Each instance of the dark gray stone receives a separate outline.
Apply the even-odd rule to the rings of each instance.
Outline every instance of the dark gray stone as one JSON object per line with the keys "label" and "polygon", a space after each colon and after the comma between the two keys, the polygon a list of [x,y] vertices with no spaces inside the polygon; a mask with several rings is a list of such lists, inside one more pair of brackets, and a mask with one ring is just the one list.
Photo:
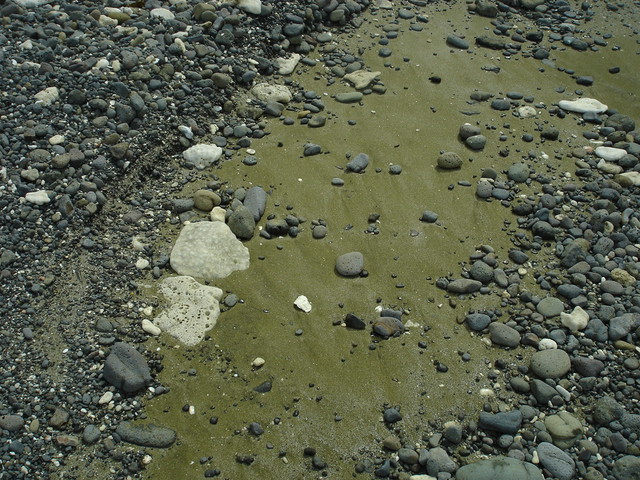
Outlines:
{"label": "dark gray stone", "polygon": [[541,463],[552,475],[560,480],[570,480],[574,478],[575,473],[575,462],[570,456],[559,448],[552,444],[547,442],[543,442],[538,445],[537,450],[539,458]]}
{"label": "dark gray stone", "polygon": [[160,448],[168,448],[176,441],[176,431],[165,427],[157,426],[153,424],[143,425],[136,425],[131,422],[125,421],[117,427],[116,432],[121,438],[125,442],[145,447]]}
{"label": "dark gray stone", "polygon": [[254,221],[258,222],[264,213],[266,207],[266,203],[267,195],[265,191],[262,187],[254,186],[247,191],[243,202],[244,206],[249,209],[253,215]]}
{"label": "dark gray stone", "polygon": [[247,240],[253,237],[255,226],[254,214],[245,206],[241,205],[233,211],[228,220],[227,223],[229,227],[236,237],[243,240]]}
{"label": "dark gray stone", "polygon": [[479,426],[484,429],[494,431],[501,433],[514,434],[518,431],[522,423],[522,413],[518,410],[514,410],[509,412],[501,412],[494,414],[486,412],[481,412],[479,422]]}
{"label": "dark gray stone", "polygon": [[470,329],[476,331],[481,331],[488,327],[491,322],[491,318],[488,315],[479,313],[474,313],[466,316],[465,320]]}
{"label": "dark gray stone", "polygon": [[350,252],[344,254],[337,258],[335,267],[337,272],[342,276],[349,277],[358,276],[364,268],[364,258],[361,252]]}
{"label": "dark gray stone", "polygon": [[369,163],[369,156],[364,153],[360,153],[353,158],[353,159],[348,162],[346,166],[347,170],[356,173],[360,173],[365,170]]}
{"label": "dark gray stone", "polygon": [[564,350],[556,349],[549,349],[536,352],[532,355],[530,362],[530,368],[533,373],[542,379],[555,378],[560,378],[566,375],[569,371],[571,367],[571,364],[569,356]]}
{"label": "dark gray stone", "polygon": [[119,342],[114,344],[108,357],[105,362],[103,370],[103,375],[106,381],[125,392],[135,392],[149,385],[152,380],[146,359],[132,346],[123,342]]}
{"label": "dark gray stone", "polygon": [[455,480],[543,480],[542,472],[533,464],[509,457],[498,456],[496,457],[469,464],[462,467],[456,472]]}

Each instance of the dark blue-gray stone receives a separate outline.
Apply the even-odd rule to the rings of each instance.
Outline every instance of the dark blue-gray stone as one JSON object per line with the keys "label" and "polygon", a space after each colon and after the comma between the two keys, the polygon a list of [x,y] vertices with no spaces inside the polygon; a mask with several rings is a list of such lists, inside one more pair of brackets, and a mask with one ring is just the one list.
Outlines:
{"label": "dark blue-gray stone", "polygon": [[479,313],[474,313],[466,316],[465,320],[470,329],[476,331],[481,331],[485,329],[491,323],[491,319],[488,315]]}
{"label": "dark blue-gray stone", "polygon": [[365,170],[369,163],[369,156],[364,153],[360,153],[353,158],[353,159],[348,162],[346,166],[347,170],[356,173],[360,173]]}
{"label": "dark blue-gray stone", "polygon": [[575,473],[575,462],[569,455],[556,446],[551,443],[543,442],[538,445],[537,450],[541,464],[556,478],[560,480],[570,480],[574,478]]}
{"label": "dark blue-gray stone", "polygon": [[132,346],[123,342],[119,342],[114,344],[109,355],[106,360],[103,369],[103,375],[106,381],[125,392],[135,392],[149,385],[152,380],[146,359]]}
{"label": "dark blue-gray stone", "polygon": [[518,410],[514,410],[509,412],[501,412],[494,414],[486,412],[481,412],[479,422],[479,426],[484,429],[502,433],[513,434],[517,433],[522,423],[522,413]]}
{"label": "dark blue-gray stone", "polygon": [[131,422],[125,421],[117,427],[116,432],[121,438],[125,442],[145,447],[160,448],[168,448],[176,441],[176,431],[165,427],[157,426],[153,424],[143,425],[136,425]]}
{"label": "dark blue-gray stone", "polygon": [[264,213],[266,206],[266,201],[267,195],[264,189],[258,186],[254,186],[247,191],[243,202],[244,206],[249,209],[253,216],[255,222],[259,221]]}

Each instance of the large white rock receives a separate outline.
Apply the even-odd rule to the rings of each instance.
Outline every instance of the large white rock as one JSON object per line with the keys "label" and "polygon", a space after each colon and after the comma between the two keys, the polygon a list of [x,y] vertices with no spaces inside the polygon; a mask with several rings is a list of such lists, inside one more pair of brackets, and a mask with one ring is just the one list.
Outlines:
{"label": "large white rock", "polygon": [[307,297],[303,295],[300,295],[295,299],[294,304],[297,308],[306,313],[308,313],[312,310],[312,306]]}
{"label": "large white rock", "polygon": [[559,107],[563,109],[571,112],[580,113],[592,112],[597,113],[601,113],[605,112],[608,108],[608,106],[595,99],[584,97],[586,98],[580,98],[573,100],[563,100],[558,103]]}
{"label": "large white rock", "polygon": [[168,20],[172,20],[176,17],[175,16],[171,11],[165,8],[159,7],[158,8],[154,8],[150,11],[150,15],[154,17],[160,18]]}
{"label": "large white rock", "polygon": [[301,54],[294,53],[288,57],[282,57],[275,59],[279,69],[278,72],[281,75],[288,75],[292,73],[299,62],[301,58]]}
{"label": "large white rock", "polygon": [[618,148],[610,147],[600,146],[595,149],[595,153],[598,157],[606,160],[607,161],[617,161],[623,157],[627,154],[626,150]]}
{"label": "large white rock", "polygon": [[159,291],[165,298],[169,306],[155,318],[154,324],[162,330],[168,333],[186,345],[193,346],[199,343],[204,337],[206,332],[215,326],[220,313],[219,302],[223,295],[223,291],[216,287],[202,285],[192,278],[187,276],[168,277],[159,283]]}
{"label": "large white rock", "polygon": [[358,90],[364,89],[373,81],[380,76],[381,72],[377,71],[373,72],[369,72],[364,70],[359,70],[346,74],[343,78],[350,83]]}
{"label": "large white rock", "polygon": [[201,170],[209,166],[218,160],[222,154],[222,148],[216,145],[206,144],[198,144],[189,148],[183,152],[183,157],[186,161],[188,163]]}
{"label": "large white rock", "polygon": [[256,14],[254,15],[259,15],[261,12],[262,5],[260,0],[238,0],[237,7],[247,13]]}
{"label": "large white rock", "polygon": [[517,109],[518,115],[521,118],[532,118],[537,116],[538,114],[537,110],[534,107],[526,105],[528,106],[522,106]]}
{"label": "large white rock", "polygon": [[254,96],[258,99],[265,102],[272,102],[289,103],[292,98],[292,94],[289,88],[283,85],[274,85],[266,83],[259,83],[253,87],[251,91]]}
{"label": "large white rock", "polygon": [[562,325],[574,332],[585,329],[587,325],[589,320],[589,316],[587,312],[583,310],[580,306],[576,306],[572,312],[570,313],[561,312],[560,316]]}
{"label": "large white rock", "polygon": [[619,175],[626,178],[635,186],[640,186],[640,172],[632,171],[628,172],[624,172]]}
{"label": "large white rock", "polygon": [[43,190],[31,192],[26,193],[25,198],[26,201],[33,204],[40,205],[46,204],[50,202],[50,199],[47,191]]}
{"label": "large white rock", "polygon": [[185,225],[181,231],[170,255],[170,265],[179,275],[186,275],[207,280],[223,278],[238,270],[243,270],[249,267],[250,258],[249,251],[236,237],[227,225],[222,222],[214,222],[204,221]]}
{"label": "large white rock", "polygon": [[49,87],[40,91],[34,95],[36,101],[40,103],[45,106],[48,106],[55,102],[59,97],[59,91],[57,87]]}

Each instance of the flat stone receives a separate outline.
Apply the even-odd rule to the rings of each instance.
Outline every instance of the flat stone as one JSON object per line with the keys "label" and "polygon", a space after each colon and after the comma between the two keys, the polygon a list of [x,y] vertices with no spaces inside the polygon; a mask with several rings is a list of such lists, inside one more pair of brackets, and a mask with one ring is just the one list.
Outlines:
{"label": "flat stone", "polygon": [[617,480],[640,480],[640,457],[628,455],[622,457],[615,461],[613,468],[613,473],[616,479]]}
{"label": "flat stone", "polygon": [[251,88],[251,93],[258,99],[264,102],[277,102],[285,104],[289,103],[293,99],[292,94],[289,88],[283,85],[273,85],[266,83],[260,83]]}
{"label": "flat stone", "polygon": [[342,276],[349,277],[358,276],[364,268],[364,256],[359,252],[350,252],[342,255],[337,258],[335,267],[337,272]]}
{"label": "flat stone", "polygon": [[29,192],[25,194],[25,200],[30,203],[37,205],[43,205],[49,203],[50,199],[47,190],[38,190],[40,191]]}
{"label": "flat stone", "polygon": [[451,293],[465,294],[472,293],[479,291],[482,286],[482,282],[476,280],[470,279],[457,279],[448,283],[447,287],[447,291]]}
{"label": "flat stone", "polygon": [[518,331],[500,322],[493,322],[489,327],[491,341],[495,344],[508,347],[514,347],[520,344],[521,335]]}
{"label": "flat stone", "polygon": [[575,462],[569,455],[553,444],[546,442],[541,442],[537,448],[538,455],[541,463],[553,476],[559,480],[570,480],[574,478],[575,473]]}
{"label": "flat stone", "polygon": [[371,72],[364,70],[357,70],[347,74],[343,78],[347,81],[353,85],[356,90],[360,90],[364,89],[370,85],[374,80],[380,76],[381,72],[377,71]]}
{"label": "flat stone", "polygon": [[584,97],[586,98],[580,98],[573,100],[562,100],[558,103],[559,107],[565,110],[576,113],[585,113],[589,112],[598,113],[602,113],[608,110],[608,106],[595,99]]}
{"label": "flat stone", "polygon": [[546,297],[539,302],[536,306],[536,310],[546,318],[552,318],[559,315],[564,311],[564,305],[562,301],[557,298],[553,297]]}
{"label": "flat stone", "polygon": [[171,252],[170,259],[171,266],[178,274],[211,280],[226,277],[236,270],[246,270],[249,266],[249,251],[236,237],[225,223],[204,221],[185,225],[181,231],[177,240]]}
{"label": "flat stone", "polygon": [[546,428],[553,440],[553,444],[560,448],[565,449],[569,448],[575,444],[582,436],[583,432],[581,423],[576,417],[565,411],[561,411],[554,415],[546,416],[544,423]]}
{"label": "flat stone", "polygon": [[334,96],[337,102],[346,104],[351,103],[356,103],[363,99],[363,95],[361,92],[342,92],[344,93],[339,93]]}
{"label": "flat stone", "polygon": [[610,162],[615,162],[619,160],[627,154],[626,150],[619,148],[600,146],[595,149],[594,153],[596,156]]}
{"label": "flat stone", "polygon": [[162,330],[168,333],[184,344],[190,346],[197,345],[204,337],[206,332],[215,326],[220,313],[219,303],[223,295],[223,291],[216,287],[202,285],[190,276],[175,276],[166,278],[159,283],[159,290],[169,305],[155,319],[155,324]]}
{"label": "flat stone", "polygon": [[589,319],[589,314],[585,311],[579,306],[576,306],[571,313],[567,313],[563,312],[560,313],[561,320],[561,324],[573,332],[581,331],[585,329],[588,323]]}
{"label": "flat stone", "polygon": [[518,431],[522,423],[522,414],[519,409],[508,412],[501,412],[493,414],[486,412],[480,412],[479,426],[484,429],[513,435]]}
{"label": "flat stone", "polygon": [[542,472],[533,464],[509,457],[497,456],[486,460],[483,460],[463,466],[456,473],[455,480],[544,480]]}
{"label": "flat stone", "polygon": [[404,332],[404,326],[401,320],[394,317],[382,317],[374,322],[373,327],[373,331],[378,335],[384,338],[386,338],[398,336]]}
{"label": "flat stone", "polygon": [[17,415],[9,414],[0,416],[0,429],[6,430],[10,432],[16,432],[20,430],[24,427],[25,423],[24,419]]}
{"label": "flat stone", "polygon": [[508,170],[507,175],[509,179],[519,183],[525,182],[529,177],[530,171],[529,167],[525,164],[521,162],[518,162],[511,165]]}
{"label": "flat stone", "polygon": [[461,167],[463,163],[461,157],[457,153],[453,152],[446,152],[438,156],[437,161],[437,167],[448,170],[452,169],[456,169]]}
{"label": "flat stone", "polygon": [[131,443],[139,446],[155,448],[168,448],[176,441],[176,431],[165,427],[157,426],[153,424],[143,425],[137,425],[131,422],[125,421],[116,427],[116,432],[124,442]]}
{"label": "flat stone", "polygon": [[569,371],[571,367],[571,362],[569,356],[564,350],[556,349],[540,350],[532,355],[530,363],[530,368],[533,373],[542,379],[555,378],[560,378],[566,375]]}
{"label": "flat stone", "polygon": [[365,170],[369,163],[369,156],[364,153],[359,153],[352,159],[347,163],[346,168],[349,171],[356,173],[360,173]]}
{"label": "flat stone", "polygon": [[491,318],[488,315],[479,313],[474,313],[466,316],[465,320],[470,329],[476,331],[481,331],[488,327],[491,322]]}

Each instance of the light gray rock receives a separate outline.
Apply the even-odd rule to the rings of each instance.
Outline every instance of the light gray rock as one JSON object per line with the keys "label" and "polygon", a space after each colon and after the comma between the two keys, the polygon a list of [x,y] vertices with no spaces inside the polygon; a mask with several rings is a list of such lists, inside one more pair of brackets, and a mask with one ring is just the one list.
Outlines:
{"label": "light gray rock", "polygon": [[543,379],[564,377],[569,371],[571,367],[571,364],[569,356],[564,350],[556,349],[540,350],[533,354],[530,361],[530,369],[534,374]]}
{"label": "light gray rock", "polygon": [[125,392],[132,393],[140,390],[150,384],[152,380],[149,367],[145,358],[132,346],[123,342],[118,342],[113,345],[110,353],[105,362],[103,369],[103,375],[106,381]]}
{"label": "light gray rock", "polygon": [[448,283],[447,287],[447,291],[451,293],[465,294],[472,293],[479,291],[482,286],[482,282],[476,280],[463,278],[454,280]]}
{"label": "light gray rock", "polygon": [[0,416],[0,429],[6,430],[10,432],[16,432],[22,429],[25,423],[23,418],[17,415],[9,414]]}
{"label": "light gray rock", "polygon": [[533,464],[509,457],[498,456],[489,459],[469,464],[462,467],[456,472],[455,480],[543,480],[542,472]]}
{"label": "light gray rock", "polygon": [[260,83],[251,88],[251,93],[258,99],[264,102],[277,102],[285,104],[289,103],[292,99],[292,94],[289,88],[283,85],[273,85],[266,83]]}
{"label": "light gray rock", "polygon": [[381,72],[379,71],[371,72],[364,70],[357,70],[347,74],[342,78],[352,84],[356,90],[361,90],[369,86],[374,80],[380,76]]}
{"label": "light gray rock", "polygon": [[561,100],[557,105],[564,110],[576,113],[585,113],[589,112],[598,113],[602,113],[608,110],[608,106],[595,99],[584,97],[586,98],[580,98],[573,100]]}
{"label": "light gray rock", "polygon": [[279,69],[278,72],[281,75],[288,75],[292,73],[299,62],[301,58],[301,54],[294,53],[289,56],[285,58],[286,57],[277,58],[276,63]]}
{"label": "light gray rock", "polygon": [[479,425],[483,429],[514,435],[518,431],[522,423],[523,417],[520,410],[514,410],[507,412],[501,412],[493,414],[486,412],[480,412]]}
{"label": "light gray rock", "polygon": [[487,138],[483,135],[475,135],[470,137],[465,140],[466,145],[473,150],[477,151],[481,150],[485,147],[487,142]]}
{"label": "light gray rock", "polygon": [[474,279],[486,284],[492,281],[494,276],[493,272],[493,268],[483,261],[481,260],[476,260],[469,271],[469,275]]}
{"label": "light gray rock", "polygon": [[258,222],[264,213],[266,207],[266,203],[267,195],[265,191],[262,187],[258,186],[252,187],[246,192],[243,203],[245,207],[249,209],[252,213],[255,221]]}
{"label": "light gray rock", "polygon": [[186,345],[191,346],[197,345],[204,337],[206,332],[215,326],[220,313],[219,303],[223,295],[223,291],[217,287],[202,285],[190,276],[174,276],[166,278],[159,283],[159,290],[168,303],[168,307],[162,310],[156,317],[154,321],[155,325]]}
{"label": "light gray rock", "polygon": [[171,268],[179,274],[210,280],[226,277],[235,271],[249,268],[249,250],[238,240],[226,223],[205,221],[185,225],[181,231],[171,252],[170,257]]}
{"label": "light gray rock", "polygon": [[157,426],[153,424],[141,425],[137,425],[131,422],[125,421],[116,427],[116,432],[124,442],[130,443],[144,447],[161,448],[168,448],[176,441],[176,431],[165,427]]}
{"label": "light gray rock", "polygon": [[615,162],[619,160],[627,154],[626,150],[619,148],[610,147],[602,146],[598,146],[594,152],[596,156],[610,162]]}
{"label": "light gray rock", "polygon": [[189,148],[183,152],[183,157],[187,164],[189,164],[201,170],[217,162],[222,154],[222,149],[216,145],[204,144],[198,144]]}
{"label": "light gray rock", "polygon": [[564,306],[563,302],[559,299],[554,297],[544,297],[536,306],[536,310],[546,318],[552,318],[561,314],[564,310]]}
{"label": "light gray rock", "polygon": [[518,162],[511,165],[508,170],[507,175],[509,179],[519,183],[525,182],[529,177],[530,171],[529,167],[525,164],[521,162]]}
{"label": "light gray rock", "polygon": [[362,253],[358,252],[350,252],[339,256],[336,260],[336,270],[341,276],[350,277],[358,276],[364,268],[364,257]]}
{"label": "light gray rock", "polygon": [[640,480],[640,457],[628,455],[617,460],[614,464],[613,469],[613,473],[616,479],[617,480]]}
{"label": "light gray rock", "polygon": [[581,422],[575,417],[568,412],[561,410],[558,414],[546,416],[544,423],[546,428],[553,440],[553,444],[562,449],[566,449],[572,446],[582,437],[583,431]]}

